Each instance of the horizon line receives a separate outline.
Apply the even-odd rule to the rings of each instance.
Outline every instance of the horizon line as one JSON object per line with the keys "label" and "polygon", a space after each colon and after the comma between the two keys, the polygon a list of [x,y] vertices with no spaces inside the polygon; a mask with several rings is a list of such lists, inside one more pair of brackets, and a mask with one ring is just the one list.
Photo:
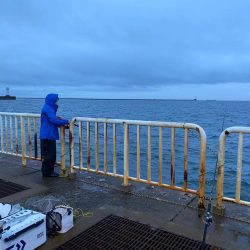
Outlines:
{"label": "horizon line", "polygon": [[[196,99],[198,98],[189,99],[183,98],[185,99],[177,99],[179,98],[172,99],[154,98],[98,98],[80,97],[62,97],[58,99],[75,99],[92,100],[151,100],[174,101],[250,101],[250,100],[234,100],[226,99],[228,100],[212,99]],[[45,97],[17,97],[17,99],[45,99]]]}

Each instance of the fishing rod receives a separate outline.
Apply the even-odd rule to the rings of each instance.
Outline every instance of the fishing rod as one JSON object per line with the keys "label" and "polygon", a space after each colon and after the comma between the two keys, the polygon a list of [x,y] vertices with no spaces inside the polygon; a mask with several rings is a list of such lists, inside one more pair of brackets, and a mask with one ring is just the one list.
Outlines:
{"label": "fishing rod", "polygon": [[[213,183],[210,194],[208,197],[210,199],[208,199],[209,201],[206,215],[204,223],[205,223],[205,227],[204,227],[202,243],[201,242],[200,250],[205,250],[206,244],[206,238],[208,227],[212,224],[213,220],[213,219],[211,211],[213,196],[215,184],[216,174],[217,170],[218,158],[218,150],[216,156],[216,161],[213,178]],[[224,130],[224,124],[227,111],[228,110],[225,110],[222,123],[221,132]]]}

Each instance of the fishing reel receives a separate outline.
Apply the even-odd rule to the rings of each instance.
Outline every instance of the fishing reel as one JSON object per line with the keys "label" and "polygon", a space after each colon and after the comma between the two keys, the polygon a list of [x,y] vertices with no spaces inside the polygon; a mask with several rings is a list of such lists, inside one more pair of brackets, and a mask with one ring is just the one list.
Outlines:
{"label": "fishing reel", "polygon": [[205,219],[205,225],[206,223],[209,227],[212,223],[213,221],[213,218],[211,212],[207,211],[207,213]]}
{"label": "fishing reel", "polygon": [[208,227],[212,224],[213,220],[213,217],[211,211],[211,203],[209,203],[208,206],[208,208],[205,216],[203,220],[204,224]]}
{"label": "fishing reel", "polygon": [[208,227],[212,224],[213,220],[211,210],[211,201],[208,205],[208,207],[206,215],[205,220],[203,220],[203,221],[205,225],[203,234],[203,238],[200,248],[200,250],[205,250],[206,242],[206,236]]}

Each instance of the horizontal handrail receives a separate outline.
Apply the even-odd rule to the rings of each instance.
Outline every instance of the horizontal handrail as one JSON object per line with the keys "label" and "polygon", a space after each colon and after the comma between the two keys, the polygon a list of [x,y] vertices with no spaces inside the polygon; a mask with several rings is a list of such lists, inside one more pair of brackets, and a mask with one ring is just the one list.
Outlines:
{"label": "horizontal handrail", "polygon": [[0,112],[0,115],[10,116],[25,117],[31,117],[40,118],[41,115],[40,114],[26,113],[20,113],[4,112]]}
{"label": "horizontal handrail", "polygon": [[74,121],[93,122],[105,123],[122,124],[136,125],[149,126],[157,126],[169,128],[175,127],[176,128],[183,128],[194,129],[202,133],[202,136],[205,136],[205,132],[199,125],[192,123],[187,123],[169,122],[153,121],[133,120],[120,119],[102,118],[98,118],[80,117],[75,117],[70,121],[74,122]]}

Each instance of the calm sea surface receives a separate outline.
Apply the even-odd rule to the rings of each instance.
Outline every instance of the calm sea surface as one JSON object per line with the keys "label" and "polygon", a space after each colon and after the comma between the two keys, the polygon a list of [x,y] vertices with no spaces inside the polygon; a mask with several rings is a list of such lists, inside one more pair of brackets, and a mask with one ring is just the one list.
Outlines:
{"label": "calm sea surface", "polygon": [[[203,127],[207,135],[207,159],[206,192],[210,193],[216,161],[219,136],[221,132],[224,118],[224,129],[231,126],[250,126],[250,102],[224,101],[186,101],[164,100],[97,100],[75,99],[60,99],[58,115],[70,119],[75,116],[90,117],[145,120],[175,122],[184,122],[195,123]],[[229,197],[234,197],[236,178],[237,148],[238,135],[230,135],[227,140],[226,155],[224,194]],[[197,133],[190,131],[189,148],[189,169],[188,184],[190,188],[197,188],[197,183],[199,168],[199,142]],[[43,99],[18,99],[15,101],[0,101],[0,111],[11,112],[22,112],[39,113],[44,101]],[[250,136],[244,136],[243,167],[241,193],[241,199],[250,201]],[[183,137],[184,131],[181,129],[176,131],[176,185],[182,185],[183,181]],[[163,162],[164,167],[163,172],[164,181],[169,183],[170,167],[170,129],[164,129]],[[152,179],[157,181],[158,171],[158,128],[152,128]],[[147,161],[147,128],[141,128],[141,176],[146,179]],[[136,128],[131,127],[130,132],[130,175],[136,176]],[[123,147],[123,134],[122,127],[117,127],[117,172],[122,174],[123,166],[123,159],[122,155]],[[109,154],[108,159],[109,167],[112,168],[112,128],[111,125],[108,129],[109,138],[108,147]],[[94,123],[91,127],[91,152],[92,156],[91,167],[95,167]],[[103,138],[102,127],[100,127],[100,144],[99,149],[100,163],[100,169],[103,169]],[[84,136],[84,142],[83,155],[86,156],[86,136]],[[76,152],[76,164],[78,164],[78,152]],[[83,135],[85,135],[86,129],[84,124],[83,131]],[[84,164],[86,164],[86,157],[84,157]]]}

